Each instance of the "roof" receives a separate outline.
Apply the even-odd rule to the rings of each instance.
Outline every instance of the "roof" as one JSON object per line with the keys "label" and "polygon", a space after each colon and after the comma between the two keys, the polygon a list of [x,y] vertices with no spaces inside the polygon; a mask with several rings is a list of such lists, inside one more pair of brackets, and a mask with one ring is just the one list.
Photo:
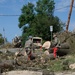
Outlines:
{"label": "roof", "polygon": [[43,38],[37,37],[33,37],[33,39],[41,39]]}

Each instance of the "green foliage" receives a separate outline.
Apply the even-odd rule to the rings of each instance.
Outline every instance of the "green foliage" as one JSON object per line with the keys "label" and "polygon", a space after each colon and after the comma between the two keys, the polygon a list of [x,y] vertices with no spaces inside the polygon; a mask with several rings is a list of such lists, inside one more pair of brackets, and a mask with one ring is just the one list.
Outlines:
{"label": "green foliage", "polygon": [[20,28],[25,25],[28,24],[30,24],[30,22],[34,17],[34,10],[33,12],[34,8],[34,5],[32,3],[28,3],[28,5],[23,6],[22,10],[21,8],[22,13],[20,17],[19,18],[19,26]]}
{"label": "green foliage", "polygon": [[38,0],[37,4],[35,10],[36,8],[36,10],[40,15],[40,13],[43,14],[47,14],[49,16],[53,14],[54,8],[54,3],[55,5],[54,0]]}
{"label": "green foliage", "polygon": [[63,29],[63,25],[64,25],[60,20],[58,17],[53,15],[55,6],[53,5],[55,5],[54,0],[38,0],[36,3],[36,7],[34,4],[30,3],[28,3],[28,4],[23,6],[21,10],[22,12],[21,16],[19,18],[19,26],[18,24],[19,28],[22,28],[23,32],[23,39],[25,40],[29,35],[42,37],[44,41],[45,40],[50,40],[51,36],[50,30],[50,26],[53,25],[53,31],[54,33],[57,32],[61,31]]}
{"label": "green foliage", "polygon": [[50,66],[51,64],[50,68],[48,65],[48,69],[54,71],[62,71],[63,69],[62,61],[60,60],[53,60],[55,61],[51,61]]}
{"label": "green foliage", "polygon": [[4,40],[1,33],[0,35],[0,45],[4,43]]}

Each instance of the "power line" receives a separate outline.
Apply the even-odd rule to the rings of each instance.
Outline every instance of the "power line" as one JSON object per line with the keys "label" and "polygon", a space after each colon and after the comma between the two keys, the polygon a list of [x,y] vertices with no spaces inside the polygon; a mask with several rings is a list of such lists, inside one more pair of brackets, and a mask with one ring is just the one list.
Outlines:
{"label": "power line", "polygon": [[1,15],[0,13],[0,16],[21,16],[19,15],[5,15],[7,14]]}
{"label": "power line", "polygon": [[[69,5],[59,8],[55,9],[54,11],[63,9],[71,6]],[[11,14],[13,15],[9,15],[5,14],[4,15],[0,14],[0,16],[21,16],[16,14],[16,15]],[[75,6],[73,6],[74,7],[75,9]]]}
{"label": "power line", "polygon": [[59,8],[55,9],[56,10],[60,10],[71,6],[69,5]]}

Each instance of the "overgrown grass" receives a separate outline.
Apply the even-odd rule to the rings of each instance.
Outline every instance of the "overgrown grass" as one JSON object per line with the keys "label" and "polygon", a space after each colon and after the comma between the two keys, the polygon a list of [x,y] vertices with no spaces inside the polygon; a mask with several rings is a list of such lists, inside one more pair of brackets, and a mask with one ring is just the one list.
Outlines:
{"label": "overgrown grass", "polygon": [[65,56],[62,60],[62,58],[54,59],[56,60],[51,60],[45,64],[49,64],[45,67],[44,68],[50,71],[55,71],[55,72],[59,71],[63,71],[70,70],[69,65],[75,63],[75,55],[67,55],[69,56]]}
{"label": "overgrown grass", "polygon": [[47,68],[47,70],[54,71],[62,71],[63,69],[63,67],[62,60],[56,59],[57,60],[52,60],[46,64],[48,64],[49,65],[45,68]]}

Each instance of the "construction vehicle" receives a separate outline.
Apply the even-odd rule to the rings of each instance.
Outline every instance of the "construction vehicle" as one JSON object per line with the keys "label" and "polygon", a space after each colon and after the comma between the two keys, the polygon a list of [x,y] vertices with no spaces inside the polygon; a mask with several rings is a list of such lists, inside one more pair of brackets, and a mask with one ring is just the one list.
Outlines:
{"label": "construction vehicle", "polygon": [[38,37],[33,37],[32,39],[33,45],[32,45],[34,49],[38,49],[42,47],[42,38]]}

